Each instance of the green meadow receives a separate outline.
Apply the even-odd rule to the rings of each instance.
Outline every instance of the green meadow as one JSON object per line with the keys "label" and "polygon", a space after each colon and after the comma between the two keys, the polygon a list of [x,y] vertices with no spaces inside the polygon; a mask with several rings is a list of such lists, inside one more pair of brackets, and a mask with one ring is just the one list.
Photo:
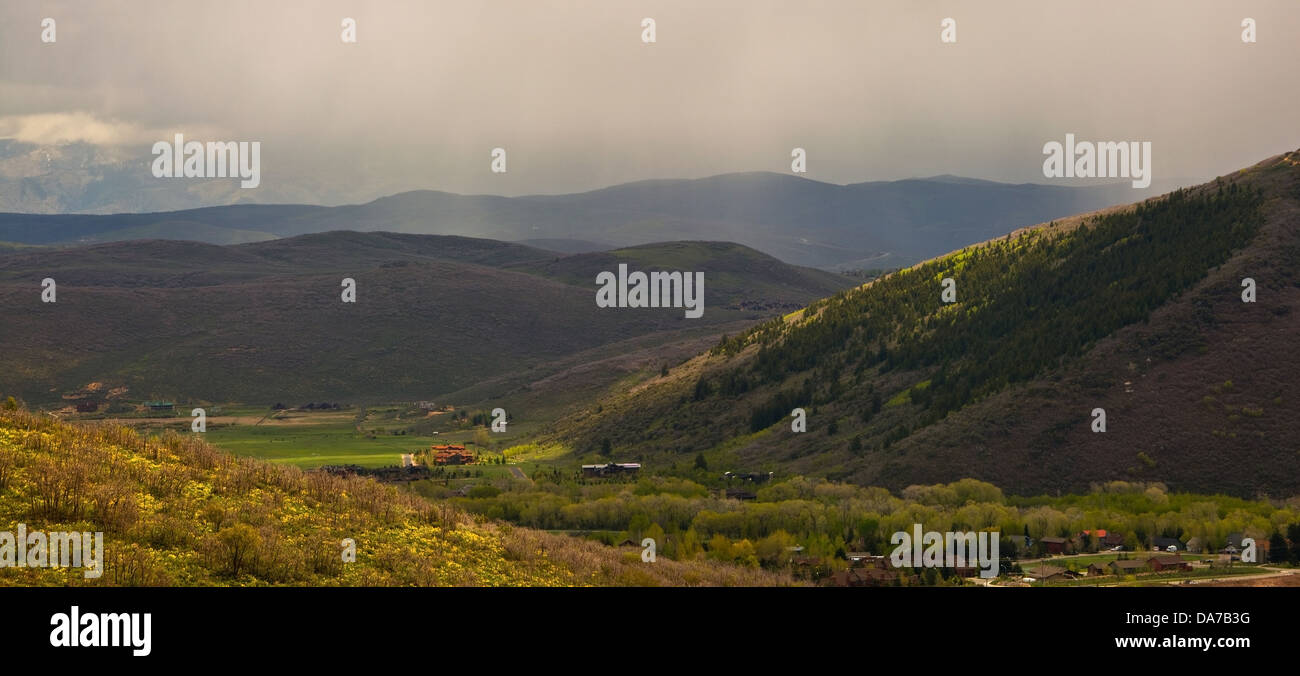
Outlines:
{"label": "green meadow", "polygon": [[[324,411],[290,411],[270,412],[263,408],[244,408],[237,406],[223,406],[216,415],[210,416],[205,437],[207,441],[229,452],[307,469],[327,465],[355,465],[370,467],[400,465],[402,454],[424,451],[434,444],[474,444],[475,429],[452,425],[447,418],[430,419],[412,415],[408,406],[368,406],[362,418],[362,409],[352,408]],[[513,427],[508,433],[492,435],[487,454],[499,454],[523,431]],[[188,425],[188,419],[177,418],[178,425]]]}
{"label": "green meadow", "polygon": [[357,432],[352,422],[322,422],[302,425],[252,425],[242,424],[209,426],[206,437],[209,442],[231,453],[307,468],[329,465],[355,464],[365,467],[375,467],[400,464],[400,456],[405,453],[416,453],[434,443],[448,443],[442,436],[380,435],[370,436]]}

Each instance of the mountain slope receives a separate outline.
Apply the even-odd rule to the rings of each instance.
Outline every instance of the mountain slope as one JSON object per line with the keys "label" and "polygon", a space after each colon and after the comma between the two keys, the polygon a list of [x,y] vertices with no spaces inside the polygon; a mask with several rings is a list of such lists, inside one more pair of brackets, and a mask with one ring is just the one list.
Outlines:
{"label": "mountain slope", "polygon": [[[808,311],[760,326],[673,371],[557,423],[552,435],[587,451],[608,437],[622,453],[667,456],[704,451],[711,464],[818,474],[891,487],[975,477],[1020,493],[1085,489],[1089,483],[1117,479],[1164,481],[1183,491],[1300,494],[1300,476],[1291,470],[1300,452],[1300,390],[1295,381],[1300,248],[1300,154],[1291,152],[1219,181],[1137,205],[1042,225],[950,254],[815,304]],[[1258,303],[1241,302],[1242,278],[1253,277],[1259,286]],[[1105,408],[1109,427],[1104,434],[1089,431],[1093,408]],[[807,408],[808,432],[792,433],[790,411]],[[943,278],[956,280],[957,303],[944,304],[939,296]]]}
{"label": "mountain slope", "polygon": [[236,205],[154,213],[121,213],[108,215],[0,213],[0,240],[33,244],[92,243],[151,237],[187,239],[226,244],[336,230],[380,231],[482,237],[508,241],[607,242],[613,247],[679,240],[734,241],[795,264],[826,268],[839,267],[888,268],[910,263],[1003,233],[1017,225],[1041,221],[1131,200],[1134,191],[1124,186],[1069,187],[938,178],[836,185],[784,174],[753,172],[686,180],[641,181],[578,194],[505,197],[421,191],[403,193],[356,205],[329,207],[297,205]]}
{"label": "mountain slope", "polygon": [[[0,320],[5,328],[0,355],[0,390],[43,404],[93,381],[130,389],[130,398],[257,402],[428,398],[604,345],[654,335],[661,344],[703,331],[732,331],[850,285],[846,278],[815,270],[799,269],[733,244],[683,243],[644,246],[618,253],[649,269],[674,269],[687,260],[706,274],[704,317],[687,321],[681,309],[602,309],[595,306],[595,269],[614,264],[613,254],[560,255],[514,244],[467,238],[377,233],[336,232],[228,247],[189,242],[149,241],[16,253],[0,257]],[[50,276],[58,284],[55,304],[40,301],[41,280]],[[341,279],[357,281],[357,303],[341,303]]]}
{"label": "mountain slope", "polygon": [[[704,561],[684,563],[663,559],[651,566],[590,541],[490,522],[366,479],[336,477],[227,455],[189,434],[146,438],[122,426],[73,427],[42,415],[0,408],[0,522],[25,524],[29,532],[103,532],[103,557],[97,577],[88,578],[80,568],[0,568],[0,585],[210,586],[215,585],[394,586],[774,585],[791,582],[780,575]],[[355,545],[355,561],[344,563],[342,555],[345,538]]]}

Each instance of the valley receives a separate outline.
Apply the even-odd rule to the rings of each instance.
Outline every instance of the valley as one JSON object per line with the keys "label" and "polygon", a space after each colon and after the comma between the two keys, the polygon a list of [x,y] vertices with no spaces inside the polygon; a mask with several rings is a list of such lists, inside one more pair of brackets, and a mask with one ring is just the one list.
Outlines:
{"label": "valley", "polygon": [[[995,532],[1003,553],[992,585],[1139,586],[1189,582],[1282,584],[1295,565],[1300,526],[1295,386],[1288,344],[1300,291],[1300,162],[1289,152],[1208,184],[1138,204],[1042,223],[871,280],[792,266],[743,246],[717,242],[675,242],[566,255],[492,240],[383,233],[330,233],[234,246],[165,242],[13,251],[0,258],[0,295],[34,304],[33,282],[52,268],[61,279],[58,304],[6,318],[25,339],[4,356],[11,364],[3,391],[68,423],[174,439],[192,437],[190,408],[205,410],[203,440],[236,457],[294,472],[385,484],[398,495],[632,556],[647,538],[663,560],[776,575],[772,583],[846,585],[972,585],[970,571],[954,567],[897,570],[875,566],[896,530]],[[600,308],[601,279],[628,270],[703,270],[709,289],[702,318],[685,322],[679,308]],[[343,275],[358,279],[356,317],[330,297]],[[64,307],[80,312],[78,332],[59,328]],[[1245,538],[1263,547],[1249,562],[1233,552]],[[129,326],[150,325],[150,341],[133,341]],[[504,432],[489,428],[495,409],[507,412]],[[1105,431],[1089,424],[1096,408],[1106,412]],[[1168,542],[1186,563],[1162,561]],[[1240,292],[1247,276],[1256,284],[1253,297]],[[67,336],[47,345],[37,336]]]}

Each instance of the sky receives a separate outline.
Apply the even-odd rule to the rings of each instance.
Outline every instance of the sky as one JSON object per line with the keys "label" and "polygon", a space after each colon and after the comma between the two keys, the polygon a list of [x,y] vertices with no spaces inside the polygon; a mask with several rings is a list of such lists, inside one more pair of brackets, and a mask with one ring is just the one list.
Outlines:
{"label": "sky", "polygon": [[[648,178],[691,178],[737,171],[789,171],[793,147],[807,150],[807,178],[842,183],[951,174],[998,181],[1071,183],[1043,177],[1043,144],[1072,133],[1082,140],[1151,141],[1155,181],[1200,182],[1300,145],[1300,1],[1098,0],[1082,1],[940,0],[770,1],[486,0],[403,2],[130,0],[119,2],[6,0],[0,7],[0,137],[45,145],[83,141],[114,148],[147,166],[153,143],[183,132],[188,140],[261,141],[262,185],[307,184],[315,202],[329,204],[362,193],[375,197],[417,188],[508,195],[574,192]],[[1256,19],[1258,43],[1242,43],[1242,18]],[[57,42],[41,42],[41,19],[55,18]],[[940,42],[941,20],[956,20],[957,42]],[[491,150],[507,150],[507,172],[491,172]],[[357,43],[341,41],[343,17],[356,19]],[[655,19],[656,43],[642,42],[642,18]]]}

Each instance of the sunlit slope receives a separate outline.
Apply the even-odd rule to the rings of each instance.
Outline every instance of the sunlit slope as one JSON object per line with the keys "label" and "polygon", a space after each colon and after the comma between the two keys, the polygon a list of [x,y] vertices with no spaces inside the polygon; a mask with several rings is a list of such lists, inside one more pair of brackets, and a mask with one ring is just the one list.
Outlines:
{"label": "sunlit slope", "polygon": [[[639,555],[574,538],[488,522],[366,479],[344,479],[227,455],[189,434],[145,438],[122,426],[80,427],[63,424],[43,415],[0,409],[0,530],[13,532],[21,522],[28,532],[103,532],[103,575],[87,578],[83,569],[0,568],[0,585],[253,585],[372,586],[765,585],[785,582],[780,576],[708,562],[641,561]],[[355,543],[356,560],[343,562],[343,540]]]}
{"label": "sunlit slope", "polygon": [[[938,258],[863,287],[814,303],[808,312],[767,323],[633,390],[617,392],[557,424],[552,434],[584,451],[608,439],[622,452],[667,458],[702,452],[736,468],[813,473],[894,487],[974,476],[1017,492],[1068,490],[1109,479],[1161,480],[1186,491],[1287,494],[1300,493],[1300,475],[1292,470],[1300,456],[1300,392],[1295,385],[1299,246],[1297,153],[1289,153],[1206,185],[1136,205],[1049,223]],[[792,433],[790,412],[797,406],[808,410],[808,432]],[[1258,286],[1257,303],[1242,303],[1242,280],[1250,276]],[[1106,409],[1107,432],[1090,431],[1094,408]],[[956,303],[942,302],[943,279],[955,281]]]}

